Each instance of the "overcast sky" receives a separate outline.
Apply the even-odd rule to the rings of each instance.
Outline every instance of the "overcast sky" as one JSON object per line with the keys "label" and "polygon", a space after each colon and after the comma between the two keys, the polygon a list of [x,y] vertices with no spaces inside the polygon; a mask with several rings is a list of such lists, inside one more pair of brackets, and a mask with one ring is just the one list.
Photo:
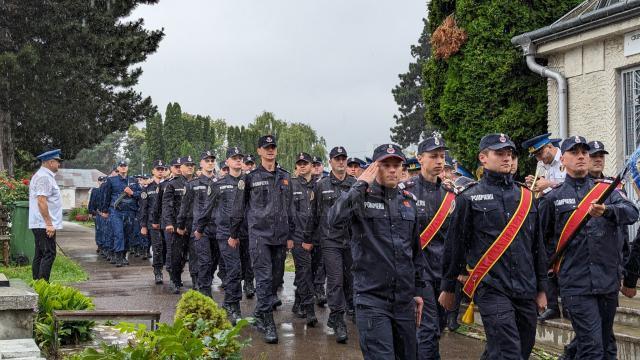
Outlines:
{"label": "overcast sky", "polygon": [[406,71],[411,60],[409,45],[416,43],[422,29],[422,19],[426,14],[426,0],[385,1],[373,0],[161,0],[158,5],[138,7],[132,16],[144,18],[148,29],[164,28],[166,36],[160,44],[159,50],[142,65],[144,72],[138,87],[144,95],[151,96],[163,115],[168,102],[178,101],[185,112],[223,118],[231,125],[248,124],[263,110],[272,111],[279,119],[310,124],[326,140],[328,148],[342,144],[354,156],[369,156],[375,145],[388,142],[396,106],[390,91],[398,81],[398,74]]}

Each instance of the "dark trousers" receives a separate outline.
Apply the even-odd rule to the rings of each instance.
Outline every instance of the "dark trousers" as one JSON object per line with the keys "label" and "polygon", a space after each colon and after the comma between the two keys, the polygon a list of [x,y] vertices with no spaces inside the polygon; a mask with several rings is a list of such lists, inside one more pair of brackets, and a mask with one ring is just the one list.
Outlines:
{"label": "dark trousers", "polygon": [[394,360],[398,359],[409,360],[416,359],[417,348],[416,344],[415,305],[413,301],[406,304],[393,304],[391,310],[361,305],[356,306],[356,323],[358,330],[361,351],[365,360]]}
{"label": "dark trousers", "polygon": [[311,253],[303,249],[301,244],[296,243],[292,251],[295,267],[295,281],[296,291],[300,297],[301,305],[309,305],[313,304],[314,298],[314,292],[313,277],[311,269]]}
{"label": "dark trousers", "polygon": [[559,291],[558,278],[554,276],[548,279],[547,284],[546,294],[547,300],[547,308],[552,309],[559,310]]}
{"label": "dark trousers", "polygon": [[268,313],[272,311],[272,307],[274,300],[275,289],[277,289],[277,283],[273,280],[279,277],[278,270],[279,266],[278,264],[282,257],[284,245],[268,245],[258,241],[257,239],[250,239],[250,252],[256,283],[256,292],[257,298],[256,309],[256,313]]}
{"label": "dark trousers", "polygon": [[279,287],[283,287],[284,283],[284,277],[285,267],[287,252],[287,248],[283,246],[281,249],[281,253],[278,258],[277,269],[277,277],[274,277],[275,281],[274,288],[274,294],[277,298],[277,291]]}
{"label": "dark trousers", "polygon": [[150,223],[147,228],[148,230],[148,235],[151,240],[151,244],[153,253],[152,265],[155,271],[161,271],[164,264],[163,254],[165,250],[164,249],[164,243],[160,229],[153,229]]}
{"label": "dark trousers", "polygon": [[532,350],[535,342],[537,314],[537,306],[534,299],[519,299],[511,298],[489,286],[481,284],[476,291],[474,301],[480,312],[487,340],[486,351],[489,359],[529,359]]}
{"label": "dark trousers", "polygon": [[326,276],[324,264],[322,254],[322,250],[320,245],[313,244],[315,245],[311,253],[312,259],[312,271],[314,284],[314,288],[316,292],[322,289],[324,293],[324,288],[326,280]]}
{"label": "dark trousers", "polygon": [[206,230],[205,231],[199,240],[194,239],[194,247],[197,254],[197,288],[204,289],[211,287],[213,279],[213,272],[218,260],[215,249],[218,247],[215,239],[215,235]]}
{"label": "dark trousers", "polygon": [[35,240],[35,253],[32,265],[32,276],[34,280],[44,279],[48,282],[50,278],[51,269],[56,256],[56,233],[52,237],[48,237],[45,229],[42,228],[32,229]]}
{"label": "dark trousers", "polygon": [[331,314],[344,313],[346,308],[347,302],[352,303],[353,285],[351,269],[352,263],[351,252],[349,248],[322,247],[322,254],[325,267],[327,282],[327,302],[329,306]]}
{"label": "dark trousers", "polygon": [[417,331],[418,355],[418,359],[440,359],[439,348],[439,341],[442,331],[446,325],[446,311],[442,308],[438,302],[438,298],[440,294],[439,285],[439,281],[427,281],[424,290],[423,296],[424,304],[422,314],[421,324]]}
{"label": "dark trousers", "polygon": [[251,258],[249,252],[249,241],[248,237],[240,237],[240,256],[242,271],[241,277],[243,281],[253,283],[254,278],[253,267],[252,269]]}
{"label": "dark trousers", "polygon": [[217,242],[222,257],[222,261],[225,265],[225,275],[224,302],[227,304],[239,303],[242,298],[241,277],[241,259],[239,246],[233,249],[228,243],[228,238],[226,239],[218,239]]}
{"label": "dark trousers", "polygon": [[102,216],[98,215],[94,218],[95,228],[95,241],[98,248],[102,248],[103,244],[103,220]]}
{"label": "dark trousers", "polygon": [[563,297],[563,305],[567,310],[570,316],[573,328],[576,334],[575,340],[577,347],[575,355],[576,359],[586,360],[593,359],[616,359],[617,352],[613,335],[613,324],[617,306],[618,306],[618,296],[617,292],[606,294],[569,296]]}
{"label": "dark trousers", "polygon": [[129,245],[134,242],[134,222],[135,216],[134,212],[128,211],[121,211],[111,208],[109,216],[113,233],[114,240],[113,251],[118,252],[123,252],[127,250]]}
{"label": "dark trousers", "polygon": [[176,232],[170,233],[165,231],[165,236],[167,243],[171,243],[170,248],[171,255],[170,264],[170,278],[173,283],[182,286],[182,281],[181,277],[189,252],[189,234],[180,235]]}

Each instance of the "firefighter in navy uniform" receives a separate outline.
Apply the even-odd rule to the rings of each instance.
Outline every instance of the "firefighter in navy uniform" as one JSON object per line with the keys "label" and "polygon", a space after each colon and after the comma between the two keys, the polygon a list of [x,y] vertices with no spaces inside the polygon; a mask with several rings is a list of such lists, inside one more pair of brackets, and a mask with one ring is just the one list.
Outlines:
{"label": "firefighter in navy uniform", "polygon": [[446,235],[452,207],[455,200],[453,189],[444,187],[439,176],[444,170],[446,145],[443,139],[437,135],[426,139],[419,144],[417,158],[420,165],[420,173],[398,186],[415,195],[417,199],[418,221],[418,227],[421,233],[421,247],[425,253],[426,265],[426,284],[423,297],[424,303],[422,318],[418,334],[418,359],[439,359],[439,339],[442,331],[446,325],[447,313],[438,303],[442,274],[442,261]]}
{"label": "firefighter in navy uniform", "polygon": [[[576,359],[616,359],[615,348],[612,344],[613,321],[618,303],[618,291],[620,287],[619,269],[622,265],[619,246],[611,246],[611,234],[619,233],[620,226],[633,224],[638,219],[638,211],[621,190],[614,190],[602,205],[596,204],[594,199],[608,187],[608,183],[596,180],[588,176],[590,146],[582,136],[575,136],[563,140],[561,147],[561,161],[567,172],[564,183],[554,188],[540,200],[541,228],[545,230],[545,237],[551,239],[549,253],[556,251],[559,241],[569,238],[569,234],[575,234],[570,242],[561,241],[567,246],[559,262],[555,262],[551,265],[558,280],[563,306],[568,312],[576,337],[577,346]],[[592,217],[578,232],[577,223],[587,214]]]}
{"label": "firefighter in navy uniform", "polygon": [[306,239],[304,235],[304,229],[311,216],[311,205],[314,195],[313,189],[315,183],[311,174],[312,166],[311,167],[312,157],[308,154],[303,152],[298,154],[296,164],[296,169],[297,177],[292,179],[293,204],[294,208],[294,219],[296,226],[296,230],[293,238],[294,242],[294,246],[291,251],[293,256],[295,267],[295,279],[294,284],[296,287],[294,304],[292,308],[292,312],[299,317],[306,318],[307,325],[314,327],[317,322],[314,306],[314,284],[313,280],[311,252],[313,249],[313,243],[311,239]]}
{"label": "firefighter in navy uniform", "polygon": [[277,152],[276,139],[271,135],[266,135],[259,138],[257,151],[261,159],[261,164],[257,169],[246,174],[238,183],[238,192],[233,204],[229,242],[239,241],[240,231],[246,215],[248,225],[249,247],[256,283],[257,304],[254,313],[257,328],[264,333],[265,342],[273,344],[279,342],[273,315],[273,308],[276,290],[275,281],[281,277],[279,273],[281,258],[285,253],[284,248],[293,246],[293,234],[296,226],[292,220],[292,196],[289,173],[278,165],[276,161]]}
{"label": "firefighter in navy uniform", "polygon": [[[242,273],[240,247],[239,241],[230,240],[230,228],[233,203],[238,191],[238,184],[242,175],[242,163],[244,155],[238,147],[229,147],[227,151],[227,159],[224,164],[229,168],[229,173],[220,179],[216,179],[209,185],[208,194],[204,207],[199,216],[195,218],[196,230],[196,241],[202,241],[204,237],[200,238],[206,227],[212,224],[216,233],[208,235],[216,242],[215,247],[220,251],[226,270],[224,303],[223,307],[226,311],[232,324],[235,325],[237,320],[241,318],[240,302],[242,298],[241,277]],[[211,281],[213,277],[212,271],[208,271],[200,282],[204,285],[199,289],[205,294],[211,297]],[[214,250],[214,244],[207,248],[205,243],[204,253],[209,254]],[[203,284],[209,283],[208,287]]]}
{"label": "firefighter in navy uniform", "polygon": [[[246,218],[240,229],[240,252],[242,269],[243,291],[247,299],[252,299],[255,295],[254,277],[249,250],[249,242]],[[246,174],[256,169],[255,160],[253,155],[249,154],[244,157],[242,169],[243,174]]]}
{"label": "firefighter in navy uniform", "polygon": [[348,227],[354,232],[349,239],[353,256],[354,296],[356,307],[356,324],[358,329],[361,350],[365,359],[416,359],[416,329],[419,325],[422,312],[425,265],[424,255],[420,248],[417,210],[414,195],[398,187],[402,164],[406,160],[400,148],[393,144],[384,144],[375,149],[372,163],[347,192],[343,192],[329,211],[328,226],[333,229]]}
{"label": "firefighter in navy uniform", "polygon": [[486,350],[489,359],[528,359],[535,343],[537,310],[542,310],[546,305],[545,291],[547,278],[546,255],[544,250],[537,211],[533,193],[522,184],[514,183],[510,173],[512,165],[512,153],[517,147],[505,134],[488,134],[481,139],[478,158],[484,170],[480,183],[469,187],[457,196],[446,239],[443,263],[443,276],[439,301],[445,309],[450,310],[455,306],[455,289],[457,280],[462,282],[464,292],[472,297],[471,312],[474,303],[478,306],[487,338]]}
{"label": "firefighter in navy uniform", "polygon": [[331,173],[317,182],[314,188],[314,198],[311,204],[312,210],[305,232],[305,242],[310,243],[315,232],[320,229],[322,256],[325,266],[327,281],[327,300],[330,310],[330,316],[326,325],[334,329],[337,343],[346,343],[348,336],[344,316],[349,305],[353,304],[353,293],[351,267],[352,259],[349,245],[350,231],[350,226],[347,225],[341,228],[330,228],[327,224],[328,211],[343,192],[347,192],[356,181],[354,177],[347,175],[346,170],[347,152],[344,147],[339,146],[333,148],[330,152]]}
{"label": "firefighter in navy uniform", "polygon": [[[188,181],[186,188],[186,192],[181,201],[180,209],[177,218],[177,231],[180,235],[189,236],[189,271],[191,275],[193,289],[198,290],[200,285],[210,289],[210,284],[199,284],[199,277],[198,275],[200,271],[210,271],[210,267],[216,268],[219,257],[216,252],[213,260],[210,253],[203,252],[195,238],[194,229],[194,220],[200,217],[202,211],[204,211],[208,188],[214,178],[215,156],[212,151],[208,150],[201,153],[200,164],[202,174]],[[209,264],[201,268],[200,264]]]}
{"label": "firefighter in navy uniform", "polygon": [[[312,235],[312,240],[313,248],[311,253],[312,259],[312,271],[314,282],[314,295],[316,300],[316,304],[320,307],[324,307],[327,302],[325,287],[326,279],[326,275],[320,242],[321,234],[321,230],[319,229]],[[312,180],[315,184],[322,178],[323,168],[323,164],[321,158],[317,156],[312,156]]]}
{"label": "firefighter in navy uniform", "polygon": [[178,295],[183,285],[181,277],[188,254],[189,246],[189,235],[184,232],[178,234],[178,215],[183,197],[185,196],[187,184],[192,178],[195,164],[190,156],[180,158],[176,161],[180,166],[180,175],[176,176],[170,180],[164,188],[162,198],[162,228],[164,229],[166,242],[170,243],[171,257],[166,260],[170,262],[170,269],[171,291]]}
{"label": "firefighter in navy uniform", "polygon": [[161,195],[160,188],[163,181],[164,175],[168,168],[162,160],[156,160],[153,162],[152,181],[141,194],[140,213],[141,233],[150,237],[153,254],[152,264],[154,271],[155,284],[163,284],[163,279],[162,269],[164,265],[163,253],[164,251],[164,244],[160,227],[160,216],[159,212],[161,200]]}

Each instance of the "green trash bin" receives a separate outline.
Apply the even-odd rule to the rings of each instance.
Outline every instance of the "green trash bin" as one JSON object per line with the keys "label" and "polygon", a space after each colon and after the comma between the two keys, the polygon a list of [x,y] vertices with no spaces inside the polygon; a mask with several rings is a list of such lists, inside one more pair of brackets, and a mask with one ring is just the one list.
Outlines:
{"label": "green trash bin", "polygon": [[35,254],[35,242],[33,233],[28,227],[28,223],[29,201],[17,201],[13,204],[15,205],[11,215],[11,236],[10,243],[11,255],[13,258],[24,257],[28,258],[28,262],[31,263]]}

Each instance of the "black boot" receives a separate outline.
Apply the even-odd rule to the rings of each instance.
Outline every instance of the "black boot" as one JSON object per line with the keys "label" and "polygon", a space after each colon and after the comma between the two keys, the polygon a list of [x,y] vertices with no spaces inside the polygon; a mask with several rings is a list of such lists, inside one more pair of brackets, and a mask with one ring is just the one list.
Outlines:
{"label": "black boot", "polygon": [[254,297],[255,295],[255,288],[253,284],[253,281],[246,281],[245,279],[244,284],[244,289],[245,297],[248,299],[250,299]]}
{"label": "black boot", "polygon": [[198,290],[197,281],[197,277],[195,275],[191,275],[192,287],[193,290]]}
{"label": "black boot", "polygon": [[333,328],[336,338],[336,342],[339,343],[345,344],[348,338],[346,326],[343,313],[337,313],[331,315],[329,320],[328,325]]}
{"label": "black boot", "polygon": [[233,303],[227,304],[226,302],[223,306],[223,307],[227,313],[229,320],[233,326],[235,326],[237,322],[237,321],[241,319],[241,312],[239,303]]}
{"label": "black boot", "polygon": [[271,344],[278,344],[278,337],[275,323],[273,317],[273,312],[263,314],[263,319],[265,328],[264,337],[263,337],[265,342]]}
{"label": "black boot", "polygon": [[127,253],[128,252],[125,251],[121,252],[121,256],[122,264],[128,266],[129,264],[128,260],[127,259]]}
{"label": "black boot", "polygon": [[114,266],[117,262],[117,253],[113,251],[110,251],[109,253],[109,257],[108,259],[110,264],[114,264]]}
{"label": "black boot", "polygon": [[323,307],[326,305],[327,301],[327,300],[324,288],[322,287],[318,287],[316,290],[316,305]]}
{"label": "black boot", "polygon": [[273,310],[277,310],[279,306],[282,306],[282,301],[276,296],[278,295],[274,295],[274,299],[276,300],[273,300],[272,308]]}
{"label": "black boot", "polygon": [[453,332],[457,330],[460,326],[457,319],[458,317],[458,311],[453,311],[447,314],[448,319],[447,320],[447,328],[451,331]]}
{"label": "black boot", "polygon": [[163,278],[162,269],[160,268],[158,269],[154,269],[155,284],[162,284],[163,282]]}
{"label": "black boot", "polygon": [[315,326],[318,322],[317,318],[315,314],[314,304],[313,303],[311,304],[302,306],[304,309],[305,314],[306,318],[306,324],[311,327],[315,327]]}
{"label": "black boot", "polygon": [[115,263],[116,267],[120,268],[121,267],[124,265],[123,260],[122,254],[121,252],[117,252],[115,255]]}
{"label": "black boot", "polygon": [[181,285],[173,281],[171,281],[170,286],[170,291],[174,294],[180,294],[181,290]]}
{"label": "black boot", "polygon": [[346,312],[346,314],[353,324],[357,323],[356,322],[355,313],[355,309],[353,305],[354,304],[348,304]]}
{"label": "black boot", "polygon": [[[294,315],[300,318],[304,318],[304,312],[300,310],[302,310],[302,308],[300,302],[300,297],[297,291],[295,293],[295,298],[294,303],[291,310]],[[302,315],[302,316],[299,315],[303,314]]]}
{"label": "black boot", "polygon": [[253,325],[256,329],[258,331],[264,333],[266,328],[265,322],[264,319],[264,315],[261,313],[256,311],[253,315],[255,321]]}
{"label": "black boot", "polygon": [[212,291],[211,287],[202,287],[204,288],[199,288],[198,291],[202,294],[211,298],[212,298]]}

